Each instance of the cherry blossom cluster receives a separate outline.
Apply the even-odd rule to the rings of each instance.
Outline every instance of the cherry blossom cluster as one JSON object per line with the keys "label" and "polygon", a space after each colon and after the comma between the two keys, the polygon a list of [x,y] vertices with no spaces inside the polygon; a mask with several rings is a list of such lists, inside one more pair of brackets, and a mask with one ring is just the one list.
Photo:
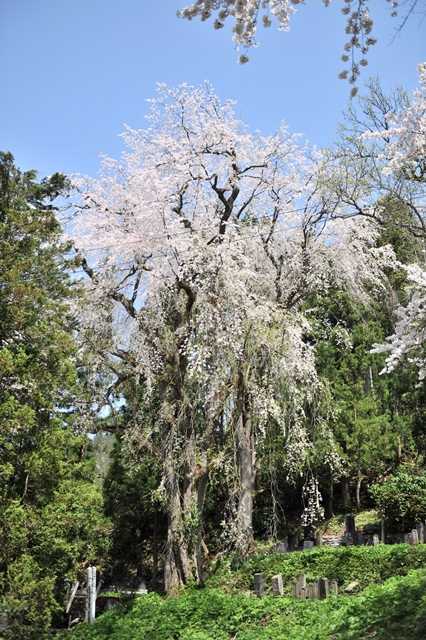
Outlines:
{"label": "cherry blossom cluster", "polygon": [[301,518],[302,524],[306,527],[314,526],[324,518],[324,509],[322,505],[322,497],[319,490],[318,481],[311,473],[306,480],[303,489],[304,510]]}
{"label": "cherry blossom cluster", "polygon": [[[265,27],[270,27],[273,20],[277,21],[279,30],[285,31],[289,30],[290,20],[297,7],[304,4],[303,0],[198,0],[179,11],[178,16],[190,20],[194,18],[199,18],[204,21],[213,19],[214,28],[219,29],[223,28],[227,19],[233,19],[233,36],[238,48],[242,47],[245,51],[239,57],[240,63],[248,63],[247,49],[257,46],[256,33],[259,22]],[[360,68],[368,64],[367,56],[370,47],[377,43],[372,34],[373,20],[369,12],[370,0],[343,0],[342,12],[347,18],[345,32],[349,37],[344,47],[342,61],[349,64],[349,69],[345,69],[338,75],[342,79],[347,79],[352,85],[351,96],[356,95],[357,91],[355,84],[360,74]],[[390,6],[392,16],[397,16],[399,4],[398,0],[385,0]],[[326,7],[331,4],[331,0],[322,0]]]}
{"label": "cherry blossom cluster", "polygon": [[[226,20],[230,17],[234,19],[233,33],[235,42],[246,48],[256,46],[256,37],[257,24],[260,18],[264,27],[270,27],[272,23],[271,16],[276,19],[280,30],[288,30],[290,18],[295,10],[295,6],[301,3],[297,0],[197,0],[192,4],[178,12],[179,16],[190,20],[197,17],[207,21],[215,13],[214,28],[219,29],[223,28]],[[248,58],[246,54],[241,54],[240,59],[241,64],[247,62]]]}
{"label": "cherry blossom cluster", "polygon": [[394,334],[390,336],[385,344],[375,346],[373,351],[377,353],[387,353],[386,366],[382,373],[393,371],[400,363],[404,359],[411,363],[417,368],[419,381],[426,379],[426,356],[425,352],[426,338],[426,270],[417,265],[410,265],[405,267],[411,293],[410,299],[407,305],[398,307],[396,311],[396,321]]}

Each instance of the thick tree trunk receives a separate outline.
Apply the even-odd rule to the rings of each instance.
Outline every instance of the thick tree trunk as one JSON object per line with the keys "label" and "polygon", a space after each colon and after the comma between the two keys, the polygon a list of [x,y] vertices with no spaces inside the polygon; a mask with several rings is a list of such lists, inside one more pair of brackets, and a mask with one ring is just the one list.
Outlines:
{"label": "thick tree trunk", "polygon": [[204,581],[203,574],[203,559],[202,546],[203,524],[203,513],[208,481],[207,453],[204,451],[197,451],[196,441],[194,432],[191,432],[186,444],[186,469],[187,473],[183,501],[183,519],[190,522],[189,545],[193,553],[198,585],[202,585]]}
{"label": "thick tree trunk", "polygon": [[349,480],[348,478],[344,478],[342,486],[343,494],[343,501],[345,510],[347,511],[351,509],[351,500],[349,484]]}
{"label": "thick tree trunk", "polygon": [[158,554],[159,556],[158,549],[158,516],[156,512],[154,516],[153,531],[152,551],[153,563],[153,579],[156,585],[157,584],[158,578]]}
{"label": "thick tree trunk", "polygon": [[237,456],[239,471],[239,496],[237,514],[237,521],[238,533],[237,548],[244,555],[249,552],[253,544],[253,502],[256,472],[255,467],[255,456],[253,426],[248,404],[247,400],[245,397],[242,404],[242,411],[237,423],[236,433],[237,447]]}
{"label": "thick tree trunk", "polygon": [[186,461],[183,473],[184,477],[178,482],[175,464],[175,457],[172,453],[168,458],[166,467],[167,471],[167,481],[169,522],[165,564],[165,589],[167,593],[174,593],[193,576],[195,568],[198,585],[204,584],[203,567],[203,513],[208,481],[207,453],[197,452],[194,433],[191,433],[186,440],[184,454]]}
{"label": "thick tree trunk", "polygon": [[167,488],[168,496],[168,530],[165,556],[164,579],[164,586],[165,590],[168,594],[176,592],[179,588],[186,583],[191,574],[191,563],[190,563],[187,543],[183,534],[183,527],[184,523],[182,510],[180,489],[176,473],[174,461],[173,452],[171,451],[167,454],[166,467]]}
{"label": "thick tree trunk", "polygon": [[205,547],[203,539],[203,512],[208,483],[208,478],[207,463],[202,467],[197,483],[197,507],[198,511],[199,525],[195,542],[195,547],[194,551],[197,579],[197,583],[200,585],[204,585],[203,554],[203,547]]}

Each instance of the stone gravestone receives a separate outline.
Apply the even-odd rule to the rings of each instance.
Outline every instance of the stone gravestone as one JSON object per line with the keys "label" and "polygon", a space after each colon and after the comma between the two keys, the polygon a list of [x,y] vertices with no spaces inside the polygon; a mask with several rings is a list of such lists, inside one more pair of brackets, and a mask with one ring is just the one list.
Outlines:
{"label": "stone gravestone", "polygon": [[315,583],[311,583],[307,585],[307,597],[311,599],[318,599],[319,597],[318,584],[316,581]]}
{"label": "stone gravestone", "polygon": [[418,536],[418,541],[421,545],[422,544],[426,541],[425,540],[424,523],[418,523],[416,526],[416,528]]}
{"label": "stone gravestone", "polygon": [[258,573],[254,574],[254,590],[257,596],[260,597],[264,594],[265,587],[265,583],[264,574],[262,573]]}
{"label": "stone gravestone", "polygon": [[303,548],[304,550],[313,548],[314,546],[314,541],[310,540],[304,540],[303,544]]}
{"label": "stone gravestone", "polygon": [[329,591],[329,583],[327,578],[320,578],[318,582],[319,597],[320,599],[324,599],[328,597]]}
{"label": "stone gravestone", "polygon": [[375,546],[379,544],[380,544],[380,539],[378,534],[374,534],[373,537],[372,544]]}
{"label": "stone gravestone", "polygon": [[419,541],[418,538],[418,533],[416,529],[414,530],[412,530],[408,535],[408,544],[413,545],[417,545]]}
{"label": "stone gravestone", "polygon": [[329,582],[329,591],[330,595],[338,595],[338,584],[337,580],[332,580],[330,581]]}
{"label": "stone gravestone", "polygon": [[349,545],[356,543],[356,533],[355,516],[352,514],[347,514],[345,517],[345,536],[346,544]]}
{"label": "stone gravestone", "polygon": [[148,590],[146,586],[145,580],[142,579],[139,583],[137,589],[136,588],[136,593],[139,595],[146,595],[148,592]]}
{"label": "stone gravestone", "polygon": [[306,582],[306,576],[302,574],[303,575],[299,575],[294,586],[294,594],[296,598],[305,598],[306,596],[307,587]]}
{"label": "stone gravestone", "polygon": [[365,542],[364,534],[363,533],[361,529],[357,529],[355,533],[355,544],[359,546],[363,546]]}
{"label": "stone gravestone", "polygon": [[275,545],[275,551],[278,553],[287,553],[288,551],[288,541],[286,540],[279,542]]}
{"label": "stone gravestone", "polygon": [[272,591],[274,595],[281,596],[283,595],[283,579],[281,574],[278,574],[272,577]]}

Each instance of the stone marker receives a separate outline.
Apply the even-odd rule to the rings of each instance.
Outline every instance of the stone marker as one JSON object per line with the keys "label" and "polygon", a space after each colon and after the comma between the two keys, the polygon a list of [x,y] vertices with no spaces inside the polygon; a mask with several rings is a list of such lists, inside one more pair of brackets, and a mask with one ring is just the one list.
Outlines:
{"label": "stone marker", "polygon": [[345,533],[351,535],[353,540],[354,539],[355,539],[356,530],[355,517],[353,514],[346,514],[345,517]]}
{"label": "stone marker", "polygon": [[142,579],[138,586],[136,590],[136,593],[139,595],[144,595],[148,593],[148,591],[146,585],[145,580]]}
{"label": "stone marker", "polygon": [[306,596],[307,589],[306,580],[306,576],[302,574],[303,575],[299,575],[294,586],[294,593],[295,597],[300,598],[305,598]]}
{"label": "stone marker", "polygon": [[337,580],[330,580],[329,583],[329,594],[332,595],[338,595],[338,584]]}
{"label": "stone marker", "polygon": [[364,534],[363,534],[361,529],[357,529],[355,535],[355,544],[361,546],[363,546],[365,542]]}
{"label": "stone marker", "polygon": [[372,544],[375,546],[379,544],[380,544],[380,539],[378,534],[374,534],[373,537]]}
{"label": "stone marker", "polygon": [[303,543],[303,548],[304,550],[313,548],[314,546],[314,541],[310,540],[304,540]]}
{"label": "stone marker", "polygon": [[265,587],[265,583],[264,574],[262,573],[258,573],[254,574],[254,590],[257,596],[260,597],[264,594]]}
{"label": "stone marker", "polygon": [[307,598],[314,599],[318,599],[319,595],[318,588],[318,583],[310,583],[309,585],[308,583],[306,590],[306,594]]}
{"label": "stone marker", "polygon": [[275,551],[278,553],[287,553],[288,551],[288,542],[286,541],[280,541],[282,542],[278,542],[275,546]]}
{"label": "stone marker", "polygon": [[324,599],[328,597],[329,591],[329,583],[327,578],[320,578],[318,582],[319,597],[320,599]]}
{"label": "stone marker", "polygon": [[419,541],[418,537],[418,533],[416,529],[413,529],[408,535],[408,544],[413,545],[417,545]]}
{"label": "stone marker", "polygon": [[272,577],[272,591],[274,595],[281,596],[283,595],[283,579],[281,574],[278,574]]}
{"label": "stone marker", "polygon": [[418,536],[418,542],[422,545],[425,541],[424,524],[420,522],[416,526],[416,528]]}

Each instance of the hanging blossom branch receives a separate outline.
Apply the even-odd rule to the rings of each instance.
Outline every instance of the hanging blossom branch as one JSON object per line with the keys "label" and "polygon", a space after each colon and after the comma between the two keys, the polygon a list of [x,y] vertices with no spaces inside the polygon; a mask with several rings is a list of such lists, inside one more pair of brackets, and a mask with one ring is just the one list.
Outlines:
{"label": "hanging blossom branch", "polygon": [[[385,130],[363,135],[367,138],[385,138],[389,141],[386,147],[386,154],[383,172],[412,184],[415,190],[417,219],[423,232],[419,237],[426,241],[425,211],[426,207],[426,63],[419,64],[419,87],[414,93],[411,103],[399,114],[388,114],[387,119],[388,126]],[[419,264],[408,265],[405,268],[411,293],[410,299],[407,305],[398,307],[396,314],[397,319],[394,334],[390,336],[385,344],[375,346],[375,352],[389,352],[384,371],[390,372],[405,358],[417,367],[420,382],[426,378],[426,283],[425,256],[419,258]]]}
{"label": "hanging blossom branch", "polygon": [[[204,21],[214,18],[214,29],[222,29],[229,18],[233,20],[233,38],[238,48],[244,49],[239,58],[240,63],[245,64],[249,59],[247,49],[257,46],[256,34],[258,24],[261,23],[267,28],[271,26],[274,19],[278,24],[278,29],[282,31],[288,31],[291,17],[296,10],[297,6],[304,4],[303,0],[197,0],[179,11],[177,16],[190,20],[194,18],[199,18]],[[360,74],[360,67],[367,66],[367,55],[370,47],[377,43],[376,39],[372,36],[373,20],[369,12],[370,0],[342,0],[342,12],[347,18],[345,31],[349,37],[344,46],[342,61],[349,64],[349,69],[345,69],[339,74],[339,78],[348,80],[353,86],[351,92],[352,97],[358,92],[355,84]],[[399,0],[385,0],[390,6],[391,17],[398,16]],[[419,0],[413,0],[403,21],[402,26],[406,23],[408,17],[414,10]],[[331,4],[331,0],[322,0],[323,4],[327,7]]]}
{"label": "hanging blossom branch", "polygon": [[394,334],[388,338],[386,344],[374,345],[373,352],[378,353],[388,353],[385,367],[381,373],[392,372],[404,359],[415,365],[418,370],[418,377],[420,382],[426,379],[426,271],[417,265],[409,265],[405,267],[411,291],[411,298],[407,305],[398,307],[396,314],[397,318]]}

